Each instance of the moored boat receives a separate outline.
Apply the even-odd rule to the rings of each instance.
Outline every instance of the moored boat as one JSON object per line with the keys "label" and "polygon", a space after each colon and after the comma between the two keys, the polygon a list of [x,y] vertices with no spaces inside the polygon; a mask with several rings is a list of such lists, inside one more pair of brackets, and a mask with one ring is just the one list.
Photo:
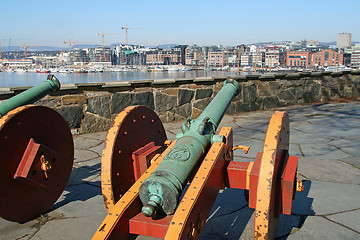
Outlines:
{"label": "moored boat", "polygon": [[50,70],[46,69],[36,69],[36,73],[50,73]]}

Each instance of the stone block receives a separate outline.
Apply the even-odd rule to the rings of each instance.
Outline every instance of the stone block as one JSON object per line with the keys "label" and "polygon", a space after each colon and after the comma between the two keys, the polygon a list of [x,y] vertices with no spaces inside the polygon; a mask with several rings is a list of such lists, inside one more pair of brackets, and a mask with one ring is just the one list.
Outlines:
{"label": "stone block", "polygon": [[67,95],[63,96],[61,100],[63,105],[80,104],[86,103],[86,99],[85,95]]}
{"label": "stone block", "polygon": [[65,106],[57,108],[53,108],[60,113],[65,120],[71,129],[72,128],[79,128],[81,124],[82,115],[83,115],[82,107],[77,105],[78,106]]}
{"label": "stone block", "polygon": [[323,87],[322,86],[320,91],[321,93],[321,101],[327,101],[331,100],[330,95],[330,90],[327,88]]}
{"label": "stone block", "polygon": [[256,100],[257,96],[257,88],[255,84],[250,84],[252,85],[245,85],[243,88],[243,97],[244,103],[248,103],[253,102]]}
{"label": "stone block", "polygon": [[262,98],[263,108],[264,109],[270,109],[274,108],[279,107],[280,103],[279,105],[279,100],[277,96],[268,96],[270,97],[266,97]]}
{"label": "stone block", "polygon": [[165,94],[161,92],[156,92],[155,95],[155,102],[154,107],[155,111],[161,112],[165,112],[177,106],[177,96],[176,96]]}
{"label": "stone block", "polygon": [[110,127],[112,122],[110,119],[106,118],[90,113],[86,113],[85,112],[84,117],[81,123],[80,133],[88,133],[104,131],[108,131]]}
{"label": "stone block", "polygon": [[128,92],[121,92],[119,93],[114,93],[112,97],[111,104],[111,113],[113,114],[117,114],[119,113],[128,106],[132,105],[131,104],[132,93]]}
{"label": "stone block", "polygon": [[276,81],[270,81],[269,84],[269,88],[271,91],[275,91],[279,89],[280,87],[280,83]]}
{"label": "stone block", "polygon": [[111,115],[110,110],[111,103],[111,99],[110,95],[108,96],[99,96],[93,97],[88,99],[87,107],[87,111],[108,118],[110,118]]}
{"label": "stone block", "polygon": [[195,100],[211,97],[213,93],[213,90],[209,88],[206,88],[202,89],[197,89],[195,95]]}
{"label": "stone block", "polygon": [[270,96],[274,94],[270,91],[269,86],[269,82],[262,82],[258,84],[258,88],[259,96]]}
{"label": "stone block", "polygon": [[59,98],[45,98],[47,97],[43,98],[39,100],[34,103],[36,105],[44,106],[52,108],[61,106],[61,99]]}
{"label": "stone block", "polygon": [[211,102],[212,98],[204,98],[206,99],[201,99],[194,102],[193,107],[198,109],[202,111],[207,107],[210,102]]}
{"label": "stone block", "polygon": [[153,110],[154,110],[154,97],[153,92],[137,92],[132,94],[131,105],[144,105],[148,107]]}
{"label": "stone block", "polygon": [[232,103],[232,101],[228,106],[226,110],[225,114],[235,114],[236,112],[236,103]]}
{"label": "stone block", "polygon": [[[180,106],[191,102],[194,96],[194,90],[184,89],[179,89],[178,94],[178,105]],[[199,90],[198,88],[197,92]]]}
{"label": "stone block", "polygon": [[181,117],[186,118],[191,116],[192,112],[192,107],[190,103],[186,103],[188,104],[185,104],[181,106],[179,106],[175,112],[175,113]]}
{"label": "stone block", "polygon": [[280,99],[285,101],[287,104],[285,105],[294,104],[296,101],[296,96],[295,98],[296,93],[296,89],[294,88],[289,88],[282,92],[279,96]]}

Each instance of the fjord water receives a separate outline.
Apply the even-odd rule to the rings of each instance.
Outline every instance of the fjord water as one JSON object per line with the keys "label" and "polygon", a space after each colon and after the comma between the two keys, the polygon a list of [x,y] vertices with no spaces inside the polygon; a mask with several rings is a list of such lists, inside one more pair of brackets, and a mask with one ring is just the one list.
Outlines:
{"label": "fjord water", "polygon": [[[199,70],[195,71],[176,71],[154,72],[129,71],[123,72],[109,72],[87,73],[50,73],[57,77],[62,84],[73,83],[88,83],[103,82],[126,81],[158,79],[190,78],[195,77],[229,76],[236,76],[238,72],[222,71],[210,71]],[[24,72],[0,72],[0,87],[30,86],[33,86],[46,80],[48,73]]]}

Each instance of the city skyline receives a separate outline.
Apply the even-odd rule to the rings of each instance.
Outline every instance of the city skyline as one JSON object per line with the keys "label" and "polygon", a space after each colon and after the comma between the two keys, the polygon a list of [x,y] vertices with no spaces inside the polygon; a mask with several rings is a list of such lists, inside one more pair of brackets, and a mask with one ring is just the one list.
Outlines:
{"label": "city skyline", "polygon": [[121,27],[138,28],[128,30],[129,44],[147,45],[151,46],[174,43],[192,45],[227,45],[248,44],[256,42],[315,40],[322,42],[329,42],[336,41],[338,32],[351,32],[353,41],[360,41],[360,30],[355,26],[360,20],[357,10],[360,6],[360,2],[355,0],[345,0],[339,5],[338,1],[311,1],[305,0],[298,4],[291,1],[256,1],[251,2],[235,1],[191,1],[187,0],[169,3],[163,0],[154,2],[142,1],[123,2],[119,1],[45,1],[8,1],[1,4],[2,13],[0,19],[2,26],[0,33],[1,46],[8,46],[8,39],[11,38],[11,45],[21,45],[25,42],[29,45],[53,46],[67,48],[65,41],[82,42],[89,44],[102,44],[102,37],[96,33],[112,33],[104,36],[105,46],[114,43],[126,43],[126,37],[125,30]]}

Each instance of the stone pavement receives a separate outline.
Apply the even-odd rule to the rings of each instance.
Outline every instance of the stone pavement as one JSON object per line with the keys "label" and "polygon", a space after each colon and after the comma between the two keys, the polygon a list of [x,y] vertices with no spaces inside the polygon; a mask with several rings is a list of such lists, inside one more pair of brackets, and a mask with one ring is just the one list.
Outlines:
{"label": "stone pavement", "polygon": [[[298,192],[293,203],[292,215],[282,215],[280,221],[277,233],[278,239],[360,239],[360,101],[340,102],[283,108],[289,112],[291,122],[290,141],[290,155],[300,156],[298,169],[306,189],[302,192]],[[48,213],[27,223],[21,224],[0,219],[0,239],[32,240],[85,239],[90,239],[105,217],[106,212],[101,193],[100,171],[101,155],[107,132],[101,132],[92,134],[78,135],[74,137],[75,149],[75,162],[72,174],[68,185],[60,198]],[[226,189],[220,192],[206,223],[200,239],[253,239],[253,210],[248,207],[242,190],[234,189]],[[269,119],[274,110],[238,114],[224,117],[221,126],[229,126],[234,128],[234,144],[240,144],[250,146],[250,151],[246,156],[239,151],[235,152],[235,160],[248,161],[253,161],[257,152],[262,150],[263,143]],[[174,139],[176,133],[180,131],[181,122],[164,124],[167,132],[168,139]],[[152,238],[140,236],[136,239],[152,239]]]}

